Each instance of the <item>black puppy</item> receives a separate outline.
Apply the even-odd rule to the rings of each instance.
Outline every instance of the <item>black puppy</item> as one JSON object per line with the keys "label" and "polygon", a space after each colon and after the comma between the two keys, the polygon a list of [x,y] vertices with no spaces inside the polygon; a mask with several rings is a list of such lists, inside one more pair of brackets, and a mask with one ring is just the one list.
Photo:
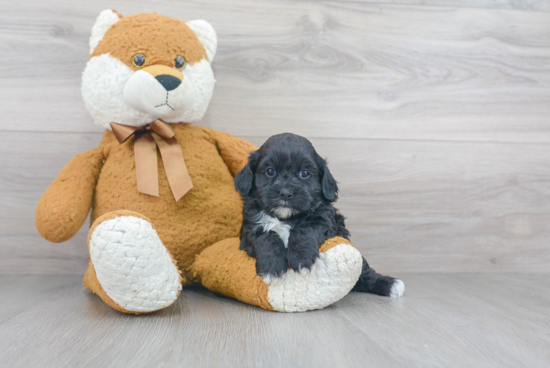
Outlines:
{"label": "black puppy", "polygon": [[[318,155],[312,145],[306,138],[288,133],[271,136],[259,150],[251,153],[247,164],[235,178],[235,185],[244,202],[240,249],[246,250],[249,255],[256,258],[257,275],[267,278],[282,276],[289,267],[295,271],[310,270],[319,255],[319,246],[328,239],[338,236],[349,239],[351,233],[345,228],[344,217],[331,205],[337,200],[338,192],[337,183],[331,174],[324,159]],[[378,295],[400,297],[404,290],[403,281],[376,273],[363,257],[362,273],[353,290],[373,293]]]}

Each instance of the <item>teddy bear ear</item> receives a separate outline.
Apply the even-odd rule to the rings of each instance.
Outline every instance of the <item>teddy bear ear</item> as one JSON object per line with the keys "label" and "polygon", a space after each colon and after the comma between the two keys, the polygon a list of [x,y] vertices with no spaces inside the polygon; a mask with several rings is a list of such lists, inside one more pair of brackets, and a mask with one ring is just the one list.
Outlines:
{"label": "teddy bear ear", "polygon": [[120,20],[121,16],[116,11],[109,9],[102,11],[99,15],[93,27],[92,26],[91,36],[89,42],[90,50],[90,54],[92,54],[94,50],[98,45],[103,38],[105,34],[113,24]]}
{"label": "teddy bear ear", "polygon": [[199,40],[205,48],[207,53],[208,59],[211,63],[215,55],[217,47],[217,36],[215,30],[211,24],[204,20],[194,20],[186,22],[186,23],[194,32],[197,36]]}

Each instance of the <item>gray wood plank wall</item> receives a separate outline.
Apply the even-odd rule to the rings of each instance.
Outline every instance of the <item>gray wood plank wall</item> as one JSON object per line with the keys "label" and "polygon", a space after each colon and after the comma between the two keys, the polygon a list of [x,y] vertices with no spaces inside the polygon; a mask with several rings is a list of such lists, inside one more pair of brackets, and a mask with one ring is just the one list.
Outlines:
{"label": "gray wood plank wall", "polygon": [[234,0],[230,1],[107,1],[79,2],[61,1],[35,2],[27,0],[0,4],[0,230],[0,274],[81,274],[87,262],[86,228],[65,244],[50,244],[39,237],[34,227],[34,208],[40,195],[71,156],[98,145],[102,130],[93,124],[80,97],[80,76],[88,56],[88,37],[96,16],[104,8],[114,8],[125,15],[155,11],[185,20],[200,18],[210,21],[218,31],[219,47],[214,66],[217,82],[214,98],[202,125],[225,131],[260,145],[271,134],[289,131],[309,137],[322,155],[327,157],[341,188],[339,207],[347,217],[354,242],[375,268],[387,273],[422,272],[549,272],[550,254],[550,11],[549,1],[402,0],[382,3],[369,1],[343,2]]}

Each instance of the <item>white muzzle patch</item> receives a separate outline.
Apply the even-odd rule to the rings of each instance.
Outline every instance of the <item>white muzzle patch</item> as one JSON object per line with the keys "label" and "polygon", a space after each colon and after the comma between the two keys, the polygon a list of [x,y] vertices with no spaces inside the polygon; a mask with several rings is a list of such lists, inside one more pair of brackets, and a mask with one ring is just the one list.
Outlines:
{"label": "white muzzle patch", "polygon": [[147,72],[142,70],[138,70],[129,78],[124,87],[123,93],[125,102],[131,107],[137,110],[157,117],[164,120],[169,120],[174,117],[182,115],[184,112],[192,109],[194,102],[194,89],[189,80],[185,76],[177,88],[168,91],[154,76]]}

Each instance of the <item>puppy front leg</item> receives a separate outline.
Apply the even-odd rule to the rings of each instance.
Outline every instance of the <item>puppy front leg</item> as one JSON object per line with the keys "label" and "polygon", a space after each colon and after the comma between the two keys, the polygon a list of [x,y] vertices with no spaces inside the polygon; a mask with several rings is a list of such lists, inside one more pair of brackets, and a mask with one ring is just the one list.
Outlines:
{"label": "puppy front leg", "polygon": [[296,229],[291,232],[289,239],[287,255],[289,267],[298,273],[302,269],[310,270],[313,265],[319,256],[319,242],[316,235],[316,231],[311,229]]}
{"label": "puppy front leg", "polygon": [[249,256],[255,258],[256,256],[254,245],[253,241],[251,241],[250,237],[254,237],[254,232],[250,225],[243,225],[241,228],[240,245],[239,249],[241,250],[245,250]]}
{"label": "puppy front leg", "polygon": [[260,234],[254,241],[256,257],[256,267],[257,275],[262,277],[265,281],[269,281],[272,278],[277,278],[282,276],[288,269],[287,262],[287,253],[283,242],[278,235],[272,232]]}

